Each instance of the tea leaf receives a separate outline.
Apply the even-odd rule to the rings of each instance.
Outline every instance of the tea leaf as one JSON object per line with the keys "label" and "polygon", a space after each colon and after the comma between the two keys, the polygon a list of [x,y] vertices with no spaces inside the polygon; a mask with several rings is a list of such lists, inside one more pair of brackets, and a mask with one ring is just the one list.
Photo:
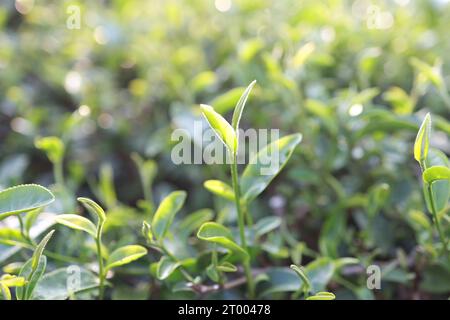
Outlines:
{"label": "tea leaf", "polygon": [[235,272],[237,271],[237,267],[233,264],[227,261],[224,261],[224,262],[217,266],[217,269],[223,272]]}
{"label": "tea leaf", "polygon": [[160,260],[157,267],[157,272],[156,272],[158,280],[163,280],[169,277],[180,265],[180,263],[174,261],[168,257],[167,256],[163,256]]}
{"label": "tea leaf", "polygon": [[79,215],[73,214],[63,214],[55,217],[55,221],[60,224],[64,225],[70,228],[87,232],[95,238],[97,236],[96,233],[96,227],[91,221],[86,218]]}
{"label": "tea leaf", "polygon": [[[431,185],[431,190],[433,195],[435,208],[439,213],[448,206],[448,200],[450,196],[450,180],[435,180]],[[447,156],[442,152],[434,148],[430,148],[428,155],[425,161],[425,167],[430,168],[434,166],[443,166],[448,168],[449,162]],[[423,191],[424,195],[429,212],[431,212],[431,207],[429,194],[427,190],[427,186],[423,185]]]}
{"label": "tea leaf", "polygon": [[272,216],[268,217],[266,217],[260,220],[254,225],[254,229],[257,236],[259,237],[279,227],[280,226],[282,221],[280,217]]}
{"label": "tea leaf", "polygon": [[76,199],[82,203],[85,208],[92,214],[97,217],[100,224],[106,221],[106,215],[102,207],[92,200],[88,198],[80,197]]}
{"label": "tea leaf", "polygon": [[302,268],[295,265],[291,265],[290,268],[296,272],[298,276],[302,279],[303,283],[302,287],[304,287],[304,291],[307,292],[312,288],[311,283]]}
{"label": "tea leaf", "polygon": [[202,104],[200,107],[205,118],[210,126],[214,131],[219,138],[229,150],[231,153],[235,154],[237,150],[237,139],[236,134],[232,126],[218,113],[214,110],[211,106]]}
{"label": "tea leaf", "polygon": [[232,252],[244,258],[248,258],[248,253],[244,249],[234,242],[231,231],[222,225],[214,222],[207,222],[202,225],[197,233],[197,237],[202,240],[217,244],[223,247],[228,249]]}
{"label": "tea leaf", "polygon": [[232,126],[236,133],[237,136],[238,134],[239,124],[245,105],[249,95],[252,89],[256,83],[256,79],[250,83],[250,84],[246,89],[240,98],[235,108],[232,119]]}
{"label": "tea leaf", "polygon": [[58,138],[58,137],[51,136],[47,137],[37,138],[35,141],[35,147],[39,149],[44,151],[49,159],[52,163],[56,163],[61,162],[64,154],[64,144],[61,139]]}
{"label": "tea leaf", "polygon": [[199,210],[194,212],[188,215],[180,222],[179,227],[180,232],[184,235],[188,235],[199,228],[202,224],[213,219],[214,215],[214,212],[210,209],[201,209]]}
{"label": "tea leaf", "polygon": [[37,246],[33,254],[32,258],[32,262],[31,267],[34,272],[37,269],[40,259],[45,248],[45,247],[52,236],[54,232],[54,230],[52,230],[45,236]]}
{"label": "tea leaf", "polygon": [[0,284],[0,289],[3,296],[5,300],[10,300],[12,299],[10,290],[9,290],[8,286],[4,285],[1,281]]}
{"label": "tea leaf", "polygon": [[165,198],[164,199],[159,206],[153,218],[151,225],[153,233],[157,240],[161,241],[164,237],[170,227],[172,223],[176,213],[180,210],[183,205],[187,195],[185,191],[174,191]]}
{"label": "tea leaf", "polygon": [[0,284],[2,284],[8,287],[20,287],[25,285],[26,283],[26,279],[23,277],[18,277],[14,275],[4,274],[0,279]]}
{"label": "tea leaf", "polygon": [[316,295],[308,297],[306,300],[333,300],[335,299],[335,295],[333,293],[325,292],[318,292]]}
{"label": "tea leaf", "polygon": [[251,159],[244,171],[241,178],[241,185],[243,197],[249,202],[254,199],[263,191],[283,168],[291,156],[295,147],[302,141],[302,134],[296,133],[282,138],[269,144],[256,154],[255,158]]}
{"label": "tea leaf", "polygon": [[[32,296],[32,300],[65,300],[72,297],[77,293],[85,292],[94,289],[98,287],[98,278],[91,271],[73,264],[72,266],[60,268],[52,271],[44,275],[38,283]],[[73,282],[70,281],[70,276],[72,276]]]}
{"label": "tea leaf", "polygon": [[48,205],[54,201],[54,195],[47,189],[39,185],[31,184],[26,185],[21,185],[13,187],[0,191],[0,220],[2,220],[8,216],[30,211]]}
{"label": "tea leaf", "polygon": [[117,249],[110,254],[107,260],[105,269],[108,270],[120,266],[127,264],[138,259],[147,254],[147,249],[139,245],[129,245]]}
{"label": "tea leaf", "polygon": [[213,100],[210,103],[210,105],[214,106],[215,110],[219,113],[224,114],[229,111],[235,107],[237,102],[242,95],[246,88],[242,87],[238,87],[230,90],[223,94],[218,96]]}
{"label": "tea leaf", "polygon": [[450,170],[448,167],[442,166],[432,166],[424,171],[423,174],[423,179],[425,183],[431,184],[436,181],[441,180],[446,180],[450,181]]}
{"label": "tea leaf", "polygon": [[209,191],[228,200],[233,201],[234,201],[234,192],[231,186],[230,186],[224,182],[219,180],[208,180],[204,182],[204,187]]}
{"label": "tea leaf", "polygon": [[16,288],[16,298],[19,300],[28,300],[32,295],[37,284],[42,277],[44,273],[46,268],[47,260],[45,256],[41,255],[39,261],[37,268],[33,270],[32,267],[32,259],[29,259],[23,266],[18,276],[26,278],[28,283],[24,286]]}
{"label": "tea leaf", "polygon": [[427,113],[418,131],[414,145],[414,157],[419,163],[423,163],[427,157],[428,152],[429,148],[429,143],[431,131],[431,118],[429,113]]}

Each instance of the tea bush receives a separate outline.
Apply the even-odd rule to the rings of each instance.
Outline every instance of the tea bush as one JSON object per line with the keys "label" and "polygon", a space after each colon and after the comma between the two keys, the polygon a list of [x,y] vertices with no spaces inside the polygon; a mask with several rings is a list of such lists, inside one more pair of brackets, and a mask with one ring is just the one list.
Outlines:
{"label": "tea bush", "polygon": [[[0,299],[243,299],[446,299],[450,297],[449,198],[450,71],[448,31],[450,4],[446,1],[406,0],[304,1],[194,0],[34,1],[16,0],[0,4]],[[193,153],[207,143],[193,123],[212,128],[230,162],[226,164],[176,164],[171,157],[179,141],[172,137],[178,128],[189,134]],[[245,140],[239,129],[280,129],[280,137],[257,149],[253,162],[242,164],[237,159],[251,152],[239,148]],[[265,154],[279,153],[276,170],[260,174]]]}

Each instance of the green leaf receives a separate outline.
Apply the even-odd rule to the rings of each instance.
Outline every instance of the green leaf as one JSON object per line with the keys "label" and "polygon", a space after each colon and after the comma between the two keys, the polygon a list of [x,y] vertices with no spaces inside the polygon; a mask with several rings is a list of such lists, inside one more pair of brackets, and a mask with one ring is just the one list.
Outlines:
{"label": "green leaf", "polygon": [[35,271],[37,268],[39,264],[40,259],[45,248],[48,242],[52,236],[54,232],[54,230],[52,230],[45,236],[37,246],[34,252],[31,261],[32,259],[32,263],[31,266],[33,271]]}
{"label": "green leaf", "polygon": [[7,286],[0,282],[0,290],[5,300],[10,300],[12,299],[10,290]]}
{"label": "green leaf", "polygon": [[246,89],[240,98],[235,108],[232,119],[232,126],[236,133],[237,138],[238,138],[238,134],[239,124],[243,111],[244,108],[249,95],[253,87],[256,83],[256,79],[250,83],[250,84]]}
{"label": "green leaf", "polygon": [[211,106],[202,104],[200,106],[202,113],[210,126],[214,131],[219,138],[229,150],[232,154],[236,154],[237,150],[237,139],[236,134],[232,126],[218,113],[214,110]]}
{"label": "green leaf", "polygon": [[259,237],[279,227],[280,226],[282,221],[280,217],[274,216],[269,216],[271,217],[266,217],[258,221],[253,227],[257,236]]}
{"label": "green leaf", "polygon": [[207,222],[202,225],[197,233],[197,237],[202,240],[217,244],[227,249],[241,257],[248,258],[248,253],[244,249],[234,242],[231,231],[222,225],[214,222]]}
{"label": "green leaf", "polygon": [[217,268],[218,270],[224,272],[235,272],[237,271],[237,267],[229,262],[227,261],[226,261],[217,266]]}
{"label": "green leaf", "polygon": [[[250,159],[250,162],[245,169],[242,175],[240,183],[244,199],[249,202],[256,198],[270,183],[283,168],[291,156],[295,147],[302,141],[302,135],[298,133],[296,134],[289,135],[271,143],[259,151],[253,159]],[[275,159],[275,163],[267,163],[271,162]]]}
{"label": "green leaf", "polygon": [[431,184],[436,181],[441,180],[446,180],[450,181],[450,170],[448,167],[442,166],[432,166],[424,171],[423,174],[423,179],[425,183]]}
{"label": "green leaf", "polygon": [[0,221],[11,215],[19,214],[24,212],[28,212],[47,205],[54,201],[54,195],[47,189],[39,185],[33,184],[29,184],[25,185],[21,185],[13,187],[0,191]]}
{"label": "green leaf", "polygon": [[64,225],[70,228],[87,232],[95,238],[96,238],[96,227],[91,221],[86,218],[79,215],[73,214],[63,214],[55,217],[55,221],[60,224]]}
{"label": "green leaf", "polygon": [[173,261],[173,260],[166,256],[163,256],[160,260],[157,266],[157,272],[156,272],[158,280],[163,280],[169,277],[181,264],[178,262]]}
{"label": "green leaf", "polygon": [[97,217],[100,224],[101,224],[106,221],[106,215],[102,207],[92,200],[88,198],[82,197],[78,197],[77,200],[82,203],[85,208],[92,214]]}
{"label": "green leaf", "polygon": [[421,73],[421,74],[438,88],[441,89],[444,87],[444,83],[442,77],[439,70],[435,67],[433,67],[430,65],[414,57],[413,56],[410,60],[411,65]]}
{"label": "green leaf", "polygon": [[[437,212],[441,212],[443,210],[448,206],[448,202],[450,197],[450,181],[447,179],[443,180],[436,180],[430,185],[434,200],[435,208]],[[425,167],[430,168],[434,166],[440,166],[449,167],[449,162],[446,155],[442,152],[434,148],[430,148],[427,158],[425,162]],[[425,183],[423,187],[424,196],[426,200],[428,210],[431,212],[431,207],[429,194],[427,189],[428,187]]]}
{"label": "green leaf", "polygon": [[154,216],[151,224],[153,233],[157,240],[161,241],[166,234],[172,223],[176,213],[180,210],[183,205],[187,195],[185,191],[174,191],[165,198],[163,200],[159,206]]}
{"label": "green leaf", "polygon": [[214,212],[210,209],[201,209],[199,210],[194,212],[187,215],[180,223],[178,229],[181,233],[182,234],[186,236],[190,235],[194,230],[196,231],[202,224],[213,219],[214,215]]}
{"label": "green leaf", "polygon": [[271,294],[283,292],[294,292],[298,290],[301,286],[303,282],[302,281],[295,272],[288,268],[274,267],[276,268],[271,268],[265,273],[266,281],[261,283],[261,287],[258,287],[258,292],[260,292],[260,296],[264,297]]}
{"label": "green leaf", "polygon": [[240,98],[245,90],[245,88],[243,87],[238,87],[230,90],[218,96],[213,100],[210,103],[210,105],[214,106],[215,110],[220,113],[224,114],[229,111],[235,107],[237,102]]}
{"label": "green leaf", "polygon": [[218,271],[213,264],[210,264],[206,269],[206,273],[211,280],[215,282],[218,282],[220,278],[219,272]]}
{"label": "green leaf", "polygon": [[8,287],[20,287],[25,285],[26,283],[26,279],[23,277],[18,277],[14,275],[4,274],[0,279],[0,284],[2,284]]}
{"label": "green leaf", "polygon": [[52,163],[57,163],[61,162],[64,155],[64,144],[61,139],[58,138],[58,137],[51,136],[47,137],[37,138],[35,141],[35,147],[39,149],[44,151],[49,159]]}
{"label": "green leaf", "polygon": [[72,266],[56,269],[44,275],[38,283],[32,296],[32,300],[65,300],[72,297],[76,294],[97,288],[98,286],[98,277],[88,270],[81,267],[76,266]]}
{"label": "green leaf", "polygon": [[332,260],[328,258],[318,258],[307,265],[305,269],[305,273],[310,280],[311,286],[311,291],[316,292],[324,290],[327,285],[331,279],[333,275],[335,270],[335,266]]}
{"label": "green leaf", "polygon": [[20,271],[19,276],[27,279],[27,284],[22,287],[18,287],[16,290],[16,298],[19,300],[29,300],[33,293],[36,286],[42,277],[45,271],[46,267],[47,261],[46,257],[42,255],[39,260],[38,266],[34,271],[32,268],[32,259],[29,259],[23,266]]}
{"label": "green leaf", "polygon": [[110,254],[107,261],[105,269],[108,270],[120,266],[127,264],[138,259],[147,254],[147,249],[139,245],[129,245],[117,249]]}
{"label": "green leaf", "polygon": [[231,186],[230,186],[224,182],[219,180],[208,180],[204,182],[204,187],[209,191],[219,196],[231,201],[234,201],[234,192]]}
{"label": "green leaf", "polygon": [[333,293],[327,292],[318,292],[316,295],[308,297],[306,300],[333,300],[335,299],[335,295]]}
{"label": "green leaf", "polygon": [[303,286],[305,292],[309,292],[312,286],[310,281],[303,270],[303,268],[297,266],[293,264],[289,267],[296,272],[296,273],[301,279],[303,283],[302,288]]}
{"label": "green leaf", "polygon": [[427,113],[420,127],[415,140],[414,147],[414,157],[421,165],[427,157],[429,148],[429,143],[431,131],[431,118],[429,113]]}

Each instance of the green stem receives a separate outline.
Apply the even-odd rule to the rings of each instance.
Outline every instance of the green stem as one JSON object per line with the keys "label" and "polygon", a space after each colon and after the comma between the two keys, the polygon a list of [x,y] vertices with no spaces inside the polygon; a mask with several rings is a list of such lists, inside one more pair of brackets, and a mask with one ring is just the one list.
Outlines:
{"label": "green stem", "polygon": [[[245,234],[245,219],[244,212],[242,212],[241,202],[240,195],[240,189],[238,181],[237,158],[235,154],[231,156],[233,160],[231,167],[232,183],[235,195],[235,202],[238,215],[238,222],[241,244],[244,250],[249,254],[248,246],[247,246]],[[254,298],[254,285],[251,271],[250,262],[250,258],[246,258],[243,262],[243,265],[246,277],[247,278],[248,292],[250,298]]]}
{"label": "green stem", "polygon": [[22,217],[19,215],[17,215],[19,221],[20,227],[20,231],[22,236],[28,243],[32,244],[32,242],[30,238],[25,229],[24,223]]}
{"label": "green stem", "polygon": [[215,243],[214,246],[212,254],[212,264],[213,264],[215,269],[218,273],[219,279],[218,283],[222,286],[223,286],[224,280],[223,282],[223,277],[222,272],[217,269],[218,265],[218,257],[216,245]]}
{"label": "green stem", "polygon": [[170,251],[166,249],[164,245],[161,242],[159,246],[159,247],[163,252],[163,253],[169,257],[174,261],[178,263],[180,263],[180,269],[179,269],[185,278],[190,282],[195,282],[194,279],[189,273],[181,264],[178,258],[173,255]]}
{"label": "green stem", "polygon": [[102,253],[102,241],[101,239],[102,235],[103,223],[100,222],[98,227],[97,230],[96,242],[97,252],[99,273],[99,281],[100,279],[99,288],[99,299],[103,301],[104,293],[104,288],[105,276]]}
{"label": "green stem", "polygon": [[61,161],[59,161],[54,163],[53,168],[55,183],[61,186],[64,186],[64,182],[63,167],[63,162]]}
{"label": "green stem", "polygon": [[430,201],[431,212],[435,221],[436,226],[439,236],[441,243],[442,241],[443,248],[443,252],[450,256],[450,252],[449,252],[447,240],[441,228],[440,223],[438,218],[438,214],[435,206],[434,195],[433,197],[432,189],[430,184],[427,185],[427,190]]}

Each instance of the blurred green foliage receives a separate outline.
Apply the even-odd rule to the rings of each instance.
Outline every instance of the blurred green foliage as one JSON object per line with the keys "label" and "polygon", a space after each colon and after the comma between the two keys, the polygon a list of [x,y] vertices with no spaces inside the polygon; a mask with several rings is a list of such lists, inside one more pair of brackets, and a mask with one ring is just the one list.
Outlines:
{"label": "blurred green foliage", "polygon": [[[195,234],[202,222],[210,220],[212,208],[216,221],[236,227],[236,214],[228,201],[214,197],[203,186],[203,181],[222,177],[227,181],[228,167],[223,165],[174,165],[171,160],[171,132],[176,128],[188,128],[193,119],[200,118],[198,103],[208,103],[228,119],[243,90],[253,79],[257,80],[240,126],[246,128],[280,128],[282,135],[301,131],[303,140],[283,172],[250,208],[255,222],[274,215],[283,221],[263,241],[255,255],[254,268],[265,270],[257,280],[262,297],[285,298],[299,289],[298,278],[288,265],[303,264],[316,292],[330,289],[338,298],[380,299],[447,298],[450,293],[450,265],[436,247],[437,237],[422,194],[420,169],[413,157],[414,138],[426,112],[432,112],[434,132],[430,143],[448,155],[450,151],[450,62],[448,34],[450,5],[446,0],[313,1],[187,0],[124,0],[94,1],[10,0],[0,6],[0,190],[15,184],[34,182],[51,187],[57,199],[46,211],[61,215],[77,211],[76,195],[94,196],[108,212],[104,241],[112,248],[143,241],[139,232],[143,219],[148,221],[160,200],[174,190],[187,190],[187,201],[174,224],[191,228],[172,235],[169,247],[190,273],[203,273],[202,255],[193,246],[198,244]],[[176,271],[165,283],[155,280],[157,258],[151,256],[118,271],[111,298],[171,298],[196,296],[185,293]],[[83,264],[92,259],[93,242],[84,241],[85,235],[60,227],[49,244],[51,250]],[[0,233],[0,266],[20,260],[20,253],[4,243],[12,234]],[[382,266],[382,290],[367,290],[365,267],[373,264]],[[71,5],[80,9],[80,29],[67,28]],[[239,287],[206,295],[210,298],[241,298]],[[210,217],[198,224],[187,220],[194,210]],[[448,202],[442,213],[442,226],[449,237]],[[358,265],[348,265],[344,257],[356,257]],[[39,234],[49,227],[43,215]],[[51,261],[53,268],[64,266],[62,259]]]}

